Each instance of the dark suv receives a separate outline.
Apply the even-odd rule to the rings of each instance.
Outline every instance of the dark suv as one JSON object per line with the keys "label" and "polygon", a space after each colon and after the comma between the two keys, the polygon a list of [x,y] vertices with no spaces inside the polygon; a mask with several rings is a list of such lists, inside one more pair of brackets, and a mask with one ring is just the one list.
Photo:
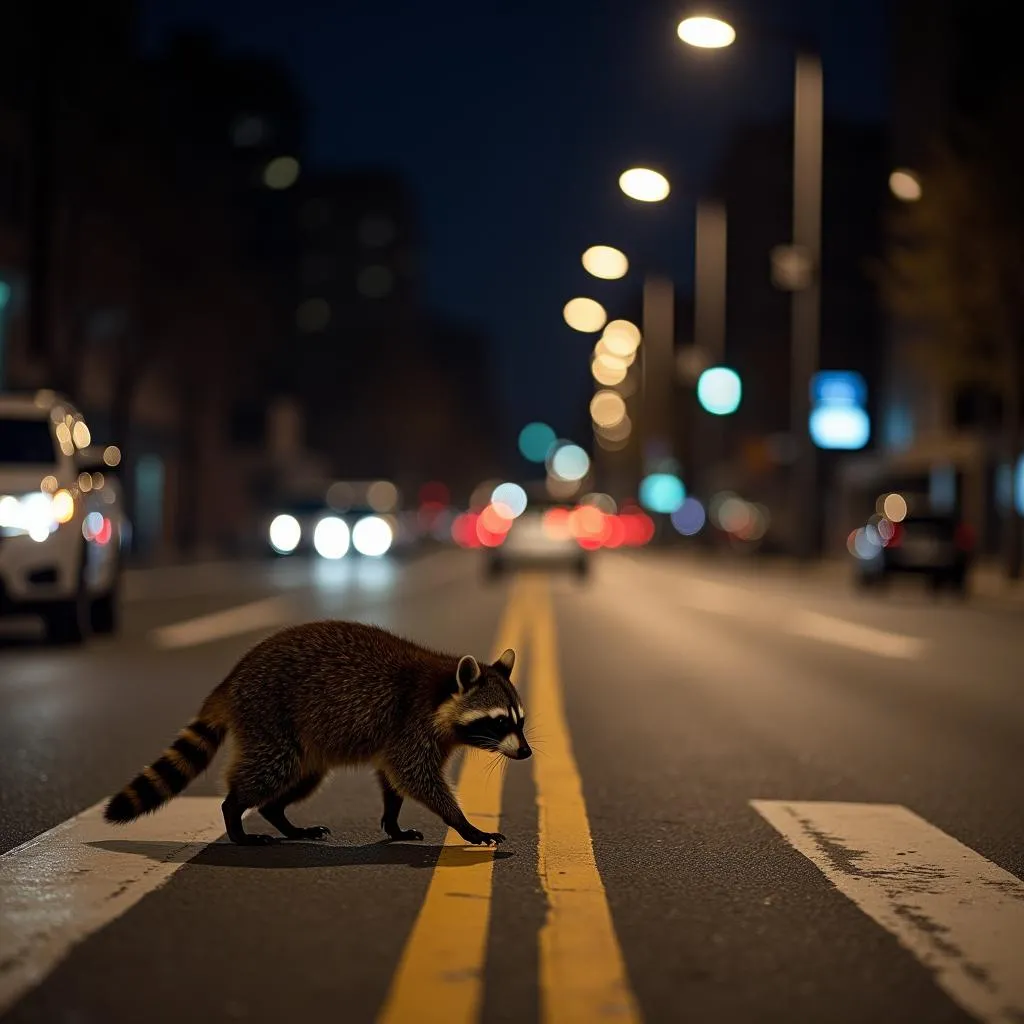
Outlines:
{"label": "dark suv", "polygon": [[885,583],[895,574],[914,574],[924,577],[934,592],[946,587],[965,595],[974,544],[971,528],[953,517],[933,514],[909,515],[878,535],[881,546],[869,557],[861,559],[859,565],[860,581],[866,585]]}

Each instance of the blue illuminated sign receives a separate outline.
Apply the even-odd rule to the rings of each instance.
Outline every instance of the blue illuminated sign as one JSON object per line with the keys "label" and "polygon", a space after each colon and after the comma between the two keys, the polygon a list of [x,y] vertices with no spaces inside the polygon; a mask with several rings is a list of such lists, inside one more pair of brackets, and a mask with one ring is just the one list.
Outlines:
{"label": "blue illuminated sign", "polygon": [[812,441],[819,449],[854,450],[863,448],[869,442],[871,431],[870,419],[864,407],[867,399],[867,388],[863,377],[855,371],[826,371],[815,374],[811,381],[810,394],[812,407],[809,420],[809,430]]}
{"label": "blue illuminated sign", "polygon": [[812,406],[829,405],[854,405],[862,407],[866,406],[867,392],[866,383],[862,375],[854,371],[824,371],[814,375],[811,380],[811,398]]}

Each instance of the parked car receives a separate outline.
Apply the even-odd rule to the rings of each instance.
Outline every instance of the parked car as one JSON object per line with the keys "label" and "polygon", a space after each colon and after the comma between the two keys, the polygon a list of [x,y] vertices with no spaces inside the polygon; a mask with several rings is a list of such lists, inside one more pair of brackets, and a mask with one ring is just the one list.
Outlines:
{"label": "parked car", "polygon": [[113,466],[121,457],[115,448],[96,448],[82,414],[68,400],[47,390],[30,396],[0,392],[0,616],[39,614],[45,622],[47,639],[56,643],[80,643],[89,632],[113,634],[117,628],[123,547],[129,535],[121,491]]}
{"label": "parked car", "polygon": [[945,587],[961,594],[966,594],[973,550],[973,535],[969,527],[954,516],[934,514],[909,514],[899,522],[885,524],[883,528],[873,527],[878,540],[861,547],[857,570],[859,583],[867,586],[885,584],[896,575],[915,575],[924,578],[933,590],[938,591]]}

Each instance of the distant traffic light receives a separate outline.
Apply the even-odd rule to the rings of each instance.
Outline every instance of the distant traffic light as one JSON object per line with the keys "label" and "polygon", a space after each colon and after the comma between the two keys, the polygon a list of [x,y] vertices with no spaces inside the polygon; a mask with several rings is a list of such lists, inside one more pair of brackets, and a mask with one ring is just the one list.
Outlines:
{"label": "distant traffic light", "polygon": [[711,414],[722,416],[734,413],[740,404],[742,389],[740,377],[734,370],[723,366],[714,366],[703,371],[698,379],[697,388],[697,397],[702,407]]}

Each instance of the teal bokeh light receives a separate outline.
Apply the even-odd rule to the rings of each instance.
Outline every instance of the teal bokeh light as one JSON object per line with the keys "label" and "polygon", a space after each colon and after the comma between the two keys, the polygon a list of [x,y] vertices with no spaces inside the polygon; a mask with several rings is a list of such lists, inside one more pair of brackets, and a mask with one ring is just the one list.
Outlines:
{"label": "teal bokeh light", "polygon": [[649,511],[670,515],[682,506],[686,497],[685,487],[677,476],[667,473],[655,473],[644,478],[640,483],[639,496],[641,505]]}
{"label": "teal bokeh light", "polygon": [[551,449],[557,439],[554,430],[545,423],[537,422],[532,422],[523,427],[519,434],[518,445],[520,451],[524,458],[533,463],[544,463]]}
{"label": "teal bokeh light", "polygon": [[706,369],[700,376],[697,386],[697,394],[700,404],[706,411],[715,415],[728,415],[734,413],[740,404],[742,389],[740,378],[735,371],[727,367],[717,366]]}

